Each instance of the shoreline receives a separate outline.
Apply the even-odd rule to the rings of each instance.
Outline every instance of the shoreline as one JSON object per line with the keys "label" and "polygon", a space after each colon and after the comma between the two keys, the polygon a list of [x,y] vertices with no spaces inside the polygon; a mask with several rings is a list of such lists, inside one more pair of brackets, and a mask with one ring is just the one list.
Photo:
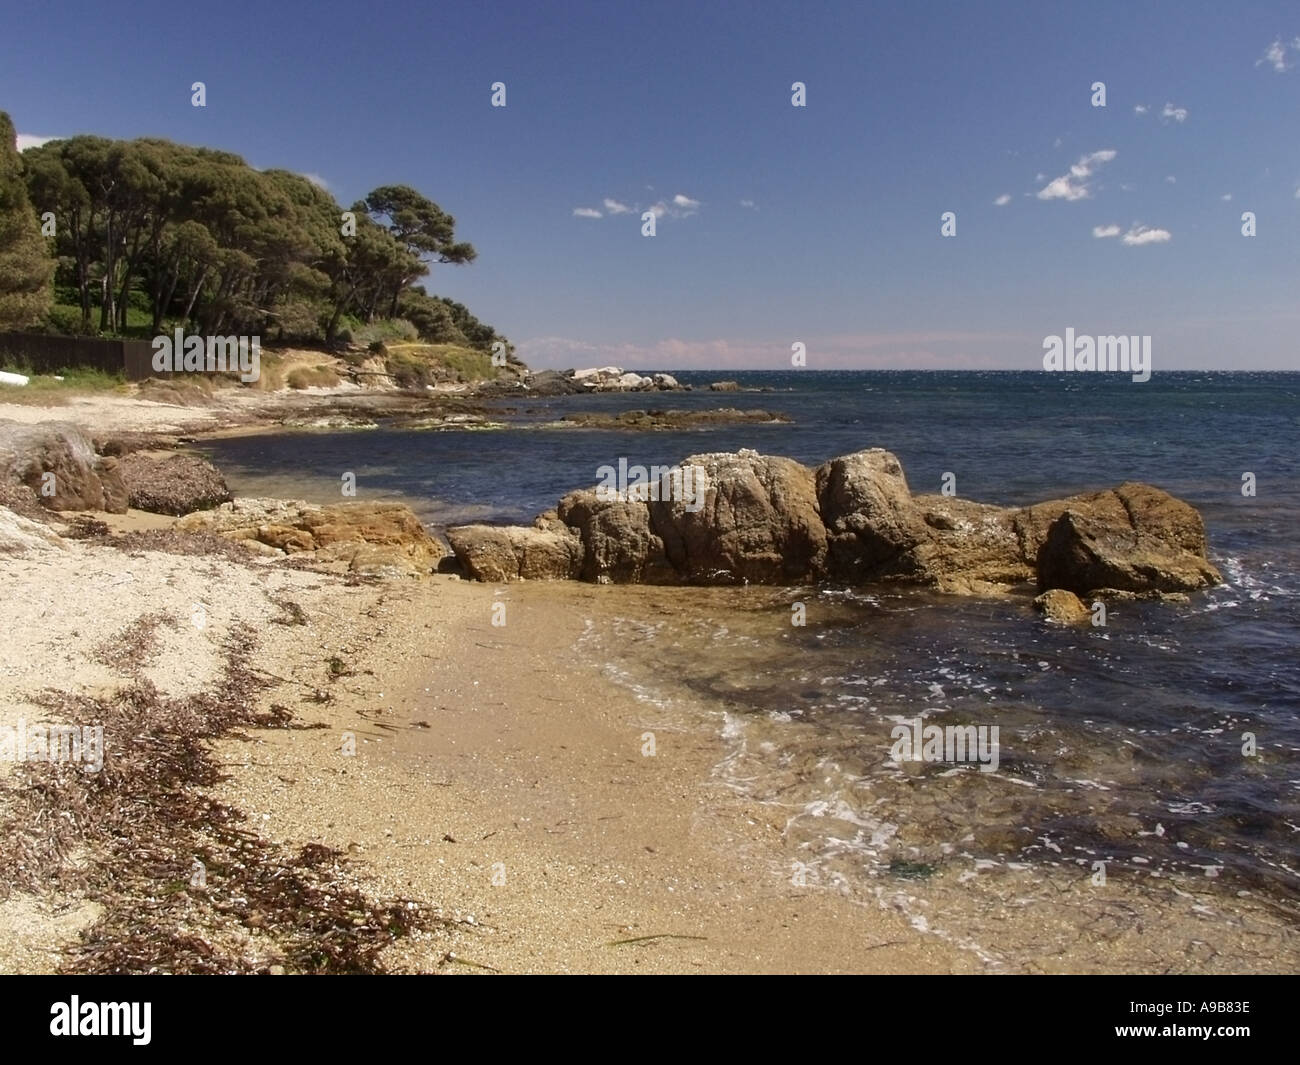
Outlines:
{"label": "shoreline", "polygon": [[[252,638],[254,671],[269,685],[254,700],[263,713],[284,706],[297,726],[243,728],[212,740],[211,751],[225,778],[198,791],[245,814],[245,828],[279,852],[325,847],[339,855],[338,882],[361,884],[371,899],[409,899],[432,920],[381,949],[378,962],[393,972],[1142,972],[1173,971],[1289,971],[1300,956],[1294,926],[1252,899],[1231,908],[1209,893],[1151,893],[1118,879],[1100,896],[1081,882],[1056,882],[1053,901],[1016,902],[1016,878],[988,887],[975,907],[958,883],[876,884],[874,894],[792,883],[785,813],[738,791],[718,770],[735,754],[735,738],[718,707],[699,698],[665,709],[638,697],[636,676],[611,677],[614,661],[592,662],[582,647],[590,628],[664,609],[693,589],[555,582],[477,583],[446,575],[370,580],[279,564],[71,541],[65,547],[9,560],[10,594],[2,614],[10,631],[25,633],[30,665],[0,672],[6,715],[41,712],[21,697],[51,684],[98,698],[144,678],[167,695],[195,695],[218,683],[228,639]],[[78,938],[111,908],[71,876],[53,893],[13,892],[0,906],[0,971],[53,971],[77,958]],[[213,874],[202,894],[190,890],[195,934],[211,935],[255,971],[283,969],[283,938],[264,921],[206,924],[205,905],[221,898],[221,876]],[[104,649],[152,616],[157,637],[136,660],[104,658]],[[132,510],[125,515],[94,514],[115,533],[171,529],[177,519]],[[196,632],[189,615],[200,601],[208,623]],[[68,408],[23,408],[59,420]],[[104,856],[88,852],[75,861],[92,869]],[[355,737],[356,755],[340,753],[347,732]],[[166,436],[168,431],[118,426],[118,430]],[[505,626],[492,624],[496,605],[505,606]],[[185,870],[193,856],[177,853],[173,864]]]}

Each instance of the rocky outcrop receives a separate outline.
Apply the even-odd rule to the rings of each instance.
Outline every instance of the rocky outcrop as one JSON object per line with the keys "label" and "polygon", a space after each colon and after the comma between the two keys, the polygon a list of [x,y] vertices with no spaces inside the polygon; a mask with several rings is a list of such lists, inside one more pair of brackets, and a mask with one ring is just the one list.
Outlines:
{"label": "rocky outcrop", "polygon": [[917,571],[917,562],[911,553],[931,535],[920,508],[910,493],[898,458],[883,449],[873,449],[830,460],[815,471],[816,493],[822,519],[829,537],[828,576],[853,581],[886,575],[909,575]]}
{"label": "rocky outcrop", "polygon": [[119,469],[128,493],[129,506],[154,513],[178,516],[214,507],[231,500],[231,494],[222,474],[209,462],[195,455],[183,454],[159,455],[139,451],[126,454],[120,461]]}
{"label": "rocky outcrop", "polygon": [[[1034,587],[1092,598],[1174,597],[1219,582],[1219,574],[1207,559],[1204,525],[1194,508],[1158,489],[1141,483],[1021,508],[1006,508],[943,496],[912,496],[897,458],[885,450],[873,449],[830,460],[813,471],[791,460],[749,451],[695,455],[678,465],[688,475],[664,479],[643,495],[607,496],[593,489],[571,493],[529,530],[474,526],[448,531],[453,549],[468,573],[489,580],[550,576],[625,583],[793,584],[826,579],[854,582],[905,581],[959,594],[993,594]],[[571,530],[577,549],[555,564],[524,566],[525,548],[543,533],[560,537]],[[1064,594],[1044,601],[1063,617],[1071,612]]]}
{"label": "rocky outcrop", "polygon": [[694,472],[683,493],[666,492],[674,498],[649,501],[652,530],[663,540],[666,557],[684,582],[791,584],[823,570],[827,551],[827,532],[820,518],[813,472],[791,459],[762,455],[748,449],[735,453],[718,453],[690,456],[680,466]]}
{"label": "rocky outcrop", "polygon": [[120,513],[127,509],[127,492],[121,476],[118,457],[99,455],[92,440],[81,428],[70,422],[46,422],[29,425],[4,420],[0,425],[0,480],[30,488],[43,506],[53,510],[97,510]]}
{"label": "rocky outcrop", "polygon": [[575,412],[567,414],[558,421],[544,424],[547,429],[573,427],[589,429],[648,431],[670,431],[742,424],[748,425],[787,424],[793,420],[784,413],[761,410],[741,410],[734,408],[718,408],[711,410],[631,410],[614,414],[599,412]]}
{"label": "rocky outcrop", "polygon": [[548,522],[542,517],[534,527],[471,525],[448,530],[448,539],[459,563],[468,576],[478,580],[493,583],[515,580],[543,580],[574,579],[579,577],[584,548],[576,533],[557,522]]}
{"label": "rocky outcrop", "polygon": [[407,505],[392,503],[343,503],[318,506],[301,501],[243,498],[183,517],[175,526],[180,531],[209,532],[246,544],[260,553],[275,556],[292,555],[316,562],[341,564],[352,573],[376,576],[421,575],[432,571],[446,551],[430,536]]}
{"label": "rocky outcrop", "polygon": [[678,583],[677,571],[668,563],[663,540],[651,530],[649,510],[643,503],[600,499],[593,490],[570,493],[561,501],[556,512],[557,520],[578,532],[581,548],[580,575],[584,580],[619,583]]}
{"label": "rocky outcrop", "polygon": [[1222,579],[1206,558],[1206,537],[1202,518],[1190,505],[1148,485],[1129,482],[1113,490],[1070,499],[1049,527],[1037,553],[1038,582],[1041,588],[1063,588],[1080,594],[1133,593],[1183,593],[1211,586]]}

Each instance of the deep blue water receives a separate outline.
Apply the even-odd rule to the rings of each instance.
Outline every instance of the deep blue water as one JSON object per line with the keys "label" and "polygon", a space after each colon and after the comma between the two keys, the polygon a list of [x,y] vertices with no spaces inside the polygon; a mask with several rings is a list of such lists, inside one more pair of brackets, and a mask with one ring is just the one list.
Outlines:
{"label": "deep blue water", "polygon": [[[672,464],[693,453],[749,447],[813,464],[862,448],[883,446],[899,455],[913,492],[937,492],[944,472],[955,473],[958,496],[1015,505],[1141,479],[1186,499],[1201,510],[1225,584],[1184,604],[1117,604],[1105,629],[1060,630],[1035,621],[1022,602],[944,600],[893,591],[811,590],[808,627],[792,630],[783,593],[744,589],[705,593],[668,621],[609,632],[599,648],[609,659],[675,661],[674,682],[700,698],[720,701],[776,754],[770,767],[756,757],[752,779],[803,776],[781,792],[816,812],[799,843],[810,859],[872,875],[899,860],[941,863],[968,858],[1088,863],[1098,857],[1138,873],[1205,875],[1284,897],[1300,891],[1300,373],[1164,373],[1142,384],[1117,374],[796,372],[676,374],[698,388],[723,377],[767,392],[579,396],[505,403],[538,423],[572,410],[740,407],[784,411],[794,424],[646,434],[576,430],[306,433],[212,441],[203,445],[239,494],[276,494],[337,501],[341,473],[356,472],[359,498],[406,498],[428,521],[526,521],[574,488],[592,485],[604,463]],[[933,720],[1001,724],[1004,769],[1024,786],[1010,788],[976,772],[929,778],[923,792],[887,761],[890,722],[921,715]],[[1242,756],[1245,732],[1255,735],[1260,757]],[[827,802],[843,802],[841,820],[822,816]],[[1257,495],[1241,495],[1246,471],[1255,475]]]}

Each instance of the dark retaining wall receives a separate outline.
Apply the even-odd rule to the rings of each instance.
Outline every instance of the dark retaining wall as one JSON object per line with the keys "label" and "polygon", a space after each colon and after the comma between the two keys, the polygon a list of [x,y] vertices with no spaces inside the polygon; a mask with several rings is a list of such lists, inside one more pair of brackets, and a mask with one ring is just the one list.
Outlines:
{"label": "dark retaining wall", "polygon": [[28,333],[0,333],[0,364],[21,363],[37,374],[48,374],[74,368],[90,368],[112,373],[124,372],[127,380],[143,380],[153,374],[152,363],[153,348],[150,341],[90,338]]}

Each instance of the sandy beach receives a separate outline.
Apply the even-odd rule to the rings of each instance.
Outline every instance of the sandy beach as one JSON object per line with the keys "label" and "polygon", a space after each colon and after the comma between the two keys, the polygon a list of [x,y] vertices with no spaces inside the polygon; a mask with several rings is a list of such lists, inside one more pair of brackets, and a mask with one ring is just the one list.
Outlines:
{"label": "sandy beach", "polygon": [[[116,708],[104,741],[105,776],[92,788],[74,769],[4,763],[2,815],[17,830],[0,918],[0,971],[14,972],[140,971],[651,972],[1290,972],[1300,955],[1292,914],[1254,898],[1225,899],[1172,883],[1114,879],[1103,889],[1077,873],[1043,877],[1011,865],[995,877],[882,882],[869,893],[799,876],[787,806],[754,798],[736,777],[737,735],[714,704],[649,698],[637,679],[673,673],[672,662],[622,662],[599,650],[621,619],[652,620],[703,608],[744,592],[536,581],[489,584],[444,574],[382,579],[173,534],[174,518],[136,511],[84,515],[104,525],[90,539],[56,539],[25,523],[28,547],[3,560],[7,591],[0,617],[23,651],[0,670],[0,727]],[[0,404],[0,415],[29,423],[73,418],[90,431],[202,432],[218,421],[182,408],[109,397],[54,407]],[[121,802],[157,806],[160,827],[123,848],[110,829],[83,831],[78,845],[44,821],[123,817]],[[145,748],[186,750],[197,768],[164,786],[113,777],[114,758],[127,747],[133,772],[146,773]],[[158,912],[157,942],[113,947],[139,905]],[[316,907],[336,949],[324,962],[306,949],[300,916]],[[131,698],[146,708],[169,707],[161,733],[131,737]],[[204,698],[223,691],[245,709],[227,721]],[[291,899],[266,891],[253,870],[299,887]],[[230,858],[254,846],[254,863]]]}

